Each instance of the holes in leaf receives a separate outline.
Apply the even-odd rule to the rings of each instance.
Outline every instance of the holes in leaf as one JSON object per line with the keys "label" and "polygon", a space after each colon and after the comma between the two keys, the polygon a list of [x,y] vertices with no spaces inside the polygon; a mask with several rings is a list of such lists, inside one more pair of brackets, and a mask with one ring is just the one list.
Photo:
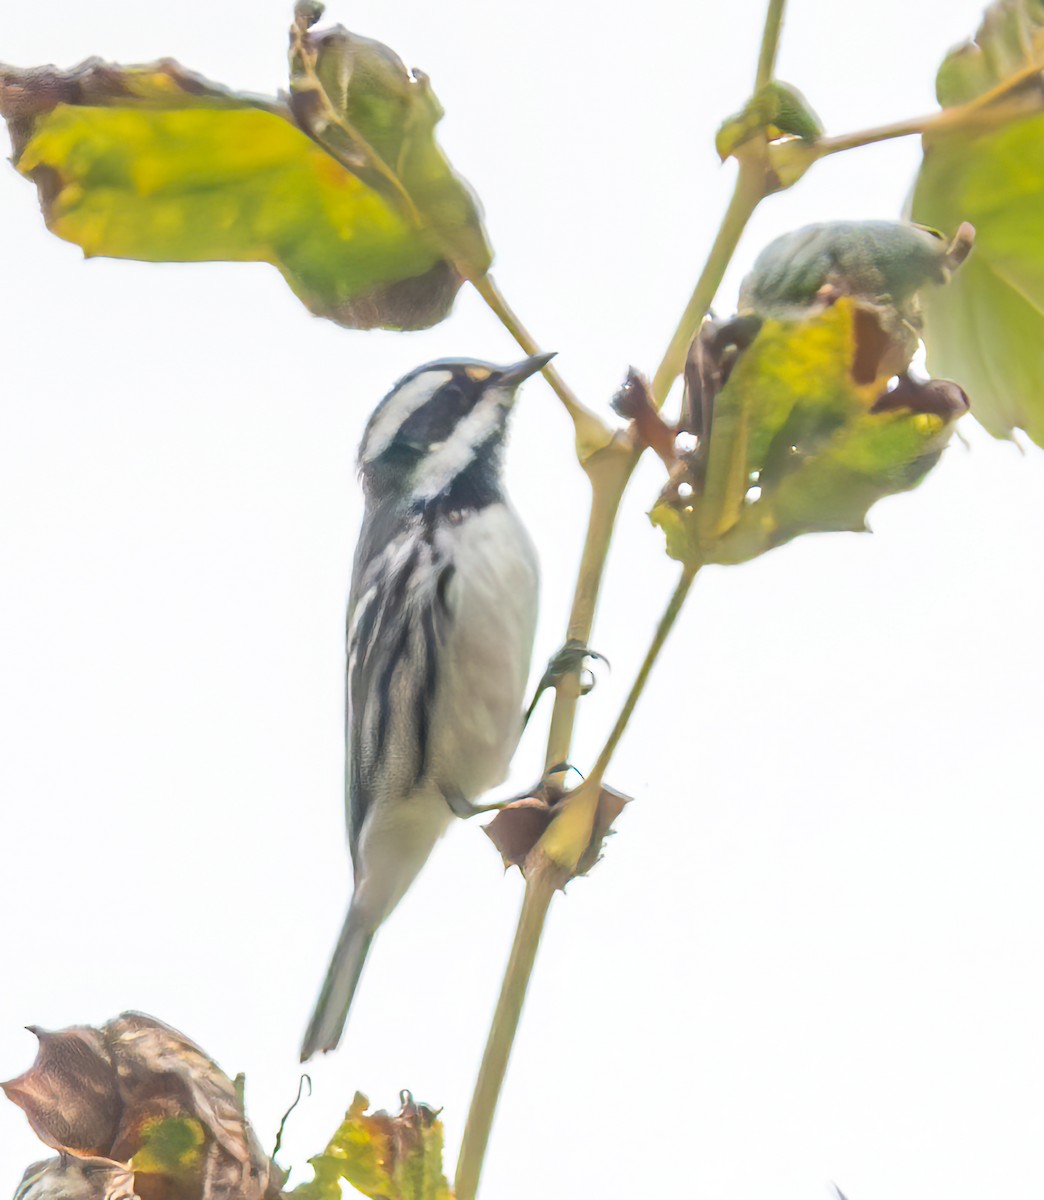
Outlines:
{"label": "holes in leaf", "polygon": [[892,340],[882,327],[876,315],[858,306],[854,308],[853,325],[855,340],[855,350],[852,366],[852,375],[854,382],[860,385],[870,383],[877,378],[882,360],[891,348]]}

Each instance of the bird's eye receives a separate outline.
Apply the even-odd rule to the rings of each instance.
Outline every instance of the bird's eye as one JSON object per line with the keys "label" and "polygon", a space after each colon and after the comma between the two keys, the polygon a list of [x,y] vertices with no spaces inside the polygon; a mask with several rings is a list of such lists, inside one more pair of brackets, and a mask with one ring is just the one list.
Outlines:
{"label": "bird's eye", "polygon": [[390,444],[381,456],[384,461],[394,465],[411,466],[424,456],[424,450],[419,446],[406,440],[398,439]]}
{"label": "bird's eye", "polygon": [[455,410],[469,402],[469,398],[458,382],[452,382],[441,388],[437,394],[440,407],[449,410]]}

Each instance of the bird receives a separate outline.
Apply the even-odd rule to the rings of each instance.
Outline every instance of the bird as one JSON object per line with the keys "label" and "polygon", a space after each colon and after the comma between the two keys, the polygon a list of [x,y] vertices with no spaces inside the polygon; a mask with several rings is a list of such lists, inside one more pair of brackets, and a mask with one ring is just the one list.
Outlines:
{"label": "bird", "polygon": [[538,561],[533,543],[505,493],[501,468],[507,429],[519,386],[554,357],[542,352],[507,367],[471,359],[446,359],[423,365],[402,378],[375,409],[365,429],[357,459],[366,503],[354,560],[347,613],[346,742],[345,797],[354,886],[348,911],[301,1047],[301,1061],[338,1046],[374,934],[402,898],[453,819],[484,811],[474,801],[504,780],[523,727],[523,708],[538,609]]}

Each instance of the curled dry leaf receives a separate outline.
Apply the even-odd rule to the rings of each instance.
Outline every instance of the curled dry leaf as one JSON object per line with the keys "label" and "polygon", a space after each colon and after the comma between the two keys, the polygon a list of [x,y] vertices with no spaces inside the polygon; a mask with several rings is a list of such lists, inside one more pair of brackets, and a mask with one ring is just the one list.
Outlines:
{"label": "curled dry leaf", "polygon": [[[530,856],[555,817],[556,812],[566,793],[554,783],[542,781],[528,793],[506,804],[484,830],[500,853],[506,868],[517,866],[525,875],[533,864]],[[601,859],[605,839],[613,833],[612,826],[631,798],[603,784],[600,791],[590,842],[571,877],[587,874]]]}
{"label": "curled dry leaf", "polygon": [[36,1062],[25,1074],[2,1085],[7,1097],[23,1108],[35,1132],[45,1143],[66,1154],[132,1164],[135,1190],[142,1200],[257,1200],[277,1194],[282,1176],[264,1154],[242,1112],[234,1086],[210,1058],[175,1029],[142,1014],[126,1013],[100,1028],[78,1027],[52,1032],[33,1028],[40,1044]]}
{"label": "curled dry leaf", "polygon": [[631,422],[633,436],[638,444],[652,449],[670,470],[675,464],[677,457],[675,443],[678,429],[664,421],[656,406],[649,380],[632,366],[623,384],[614,396],[611,403],[617,414]]}
{"label": "curled dry leaf", "polygon": [[2,1085],[7,1097],[23,1109],[35,1133],[50,1147],[86,1155],[108,1155],[117,1139],[122,1109],[115,1072],[102,1032],[89,1027],[75,1027],[52,1033],[30,1026],[39,1043],[36,1061],[28,1072]]}
{"label": "curled dry leaf", "polygon": [[100,1158],[83,1158],[64,1155],[33,1164],[25,1172],[12,1200],[140,1200],[134,1189],[134,1175],[127,1165]]}

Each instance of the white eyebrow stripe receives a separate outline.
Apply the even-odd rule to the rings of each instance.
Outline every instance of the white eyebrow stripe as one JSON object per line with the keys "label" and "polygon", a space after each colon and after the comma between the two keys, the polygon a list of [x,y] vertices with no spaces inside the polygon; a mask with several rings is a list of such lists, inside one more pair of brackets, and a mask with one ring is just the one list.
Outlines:
{"label": "white eyebrow stripe", "polygon": [[440,495],[468,464],[477,449],[492,437],[501,421],[505,392],[498,388],[489,388],[470,412],[458,423],[449,437],[440,447],[429,453],[414,478],[413,496],[420,501],[431,500]]}
{"label": "white eyebrow stripe", "polygon": [[434,393],[453,378],[453,372],[446,371],[424,371],[391,395],[385,405],[373,418],[360,453],[360,463],[365,464],[371,462],[387,449],[405,422],[432,397]]}

